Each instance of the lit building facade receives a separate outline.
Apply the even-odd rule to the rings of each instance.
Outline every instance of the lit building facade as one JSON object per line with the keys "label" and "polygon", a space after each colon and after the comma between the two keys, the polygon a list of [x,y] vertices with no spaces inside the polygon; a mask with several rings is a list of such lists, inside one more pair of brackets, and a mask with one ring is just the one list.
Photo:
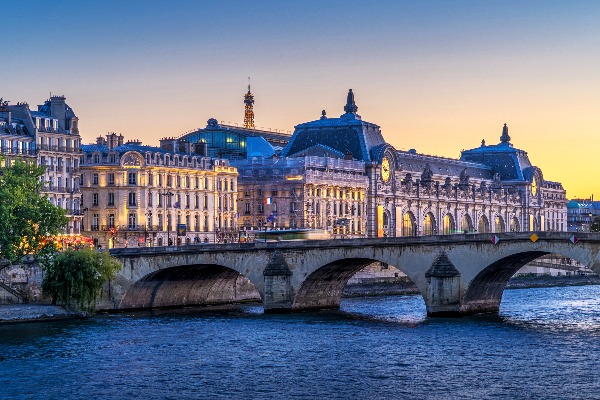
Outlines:
{"label": "lit building facade", "polygon": [[69,221],[65,231],[69,233],[79,233],[82,219],[81,208],[81,193],[79,189],[79,162],[81,154],[81,140],[78,127],[78,119],[72,109],[66,104],[64,96],[52,96],[43,105],[39,105],[37,111],[32,111],[27,103],[18,103],[12,106],[3,101],[0,110],[0,141],[2,154],[12,158],[17,157],[34,160],[39,165],[46,167],[46,172],[43,178],[44,182],[44,191],[53,204],[65,210]]}
{"label": "lit building facade", "polygon": [[297,228],[328,229],[332,234],[350,237],[360,237],[366,234],[366,195],[368,188],[368,179],[365,173],[365,163],[361,161],[338,159],[330,157],[314,156],[307,156],[302,157],[286,158],[271,158],[255,157],[246,161],[235,161],[239,174],[238,209],[240,213],[240,227],[246,230],[269,228]]}
{"label": "lit building facade", "polygon": [[[547,230],[566,231],[566,192],[560,183],[545,180],[541,169],[532,165],[526,152],[513,147],[505,124],[498,145],[482,145],[462,152],[460,160],[419,154],[415,151],[399,151],[385,141],[379,126],[362,120],[358,114],[354,94],[350,90],[344,112],[339,118],[328,118],[324,110],[319,120],[296,125],[293,135],[280,154],[281,158],[270,158],[250,155],[246,161],[232,161],[240,170],[239,206],[242,211],[243,226],[259,228],[265,217],[276,211],[276,224],[280,227],[319,227],[334,232],[341,224],[352,224],[346,230],[352,234],[374,237],[486,232],[534,231]],[[260,207],[261,199],[272,202],[271,207]]]}
{"label": "lit building facade", "polygon": [[206,146],[192,144],[186,141],[167,138],[162,140],[160,147],[145,146],[139,141],[124,142],[123,136],[112,133],[98,139],[96,144],[82,146],[83,150],[81,184],[85,214],[85,234],[94,238],[95,242],[102,247],[126,247],[175,245],[206,242],[221,242],[237,240],[238,233],[236,216],[237,180],[237,169],[229,165],[229,160],[206,157]]}

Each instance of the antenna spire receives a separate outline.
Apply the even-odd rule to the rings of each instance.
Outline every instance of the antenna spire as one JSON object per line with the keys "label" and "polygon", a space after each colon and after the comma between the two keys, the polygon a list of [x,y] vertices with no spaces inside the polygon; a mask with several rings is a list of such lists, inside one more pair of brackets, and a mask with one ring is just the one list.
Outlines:
{"label": "antenna spire", "polygon": [[251,129],[255,129],[254,120],[253,103],[254,105],[254,97],[250,89],[250,77],[248,77],[248,92],[244,96],[245,111],[244,118],[244,128]]}

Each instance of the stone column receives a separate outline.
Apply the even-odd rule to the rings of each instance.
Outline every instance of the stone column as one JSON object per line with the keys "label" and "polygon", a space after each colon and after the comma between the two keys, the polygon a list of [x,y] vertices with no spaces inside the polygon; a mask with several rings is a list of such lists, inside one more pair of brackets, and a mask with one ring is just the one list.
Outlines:
{"label": "stone column", "polygon": [[460,272],[454,266],[445,253],[442,253],[434,262],[429,270],[425,274],[428,282],[428,286],[426,298],[426,305],[428,316],[450,316],[460,314]]}
{"label": "stone column", "polygon": [[280,313],[291,312],[292,308],[292,291],[290,278],[292,274],[285,259],[280,251],[276,250],[271,256],[264,272],[264,301],[263,305],[265,313]]}

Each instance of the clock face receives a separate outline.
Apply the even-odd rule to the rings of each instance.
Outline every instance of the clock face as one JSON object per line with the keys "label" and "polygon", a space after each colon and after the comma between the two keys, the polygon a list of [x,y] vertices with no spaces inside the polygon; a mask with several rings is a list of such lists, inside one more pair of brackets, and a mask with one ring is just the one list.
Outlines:
{"label": "clock face", "polygon": [[534,177],[532,181],[531,188],[531,190],[532,196],[536,196],[538,188],[537,185],[537,181],[535,177]]}
{"label": "clock face", "polygon": [[390,175],[391,171],[389,159],[385,156],[382,161],[381,168],[381,173],[382,179],[384,182],[388,182],[390,178]]}

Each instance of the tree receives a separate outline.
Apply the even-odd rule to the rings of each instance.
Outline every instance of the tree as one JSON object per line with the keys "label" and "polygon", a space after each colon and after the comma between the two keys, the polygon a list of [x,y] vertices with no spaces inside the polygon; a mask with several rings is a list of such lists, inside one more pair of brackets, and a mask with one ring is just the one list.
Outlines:
{"label": "tree", "polygon": [[593,220],[592,224],[590,226],[590,232],[600,232],[600,217],[595,217]]}
{"label": "tree", "polygon": [[[11,262],[16,261],[26,254],[36,254],[41,251],[51,249],[54,244],[48,238],[61,232],[68,222],[64,210],[53,205],[42,192],[44,168],[18,160],[4,167],[0,167],[0,259],[5,259]],[[0,159],[0,166],[4,161]]]}
{"label": "tree", "polygon": [[104,283],[113,278],[121,267],[119,261],[107,253],[85,248],[87,249],[69,249],[61,253],[57,253],[44,262],[44,278],[42,284],[42,290],[44,295],[51,298],[53,304],[61,304],[69,307],[73,301],[81,309],[94,310],[96,300],[101,293]]}

